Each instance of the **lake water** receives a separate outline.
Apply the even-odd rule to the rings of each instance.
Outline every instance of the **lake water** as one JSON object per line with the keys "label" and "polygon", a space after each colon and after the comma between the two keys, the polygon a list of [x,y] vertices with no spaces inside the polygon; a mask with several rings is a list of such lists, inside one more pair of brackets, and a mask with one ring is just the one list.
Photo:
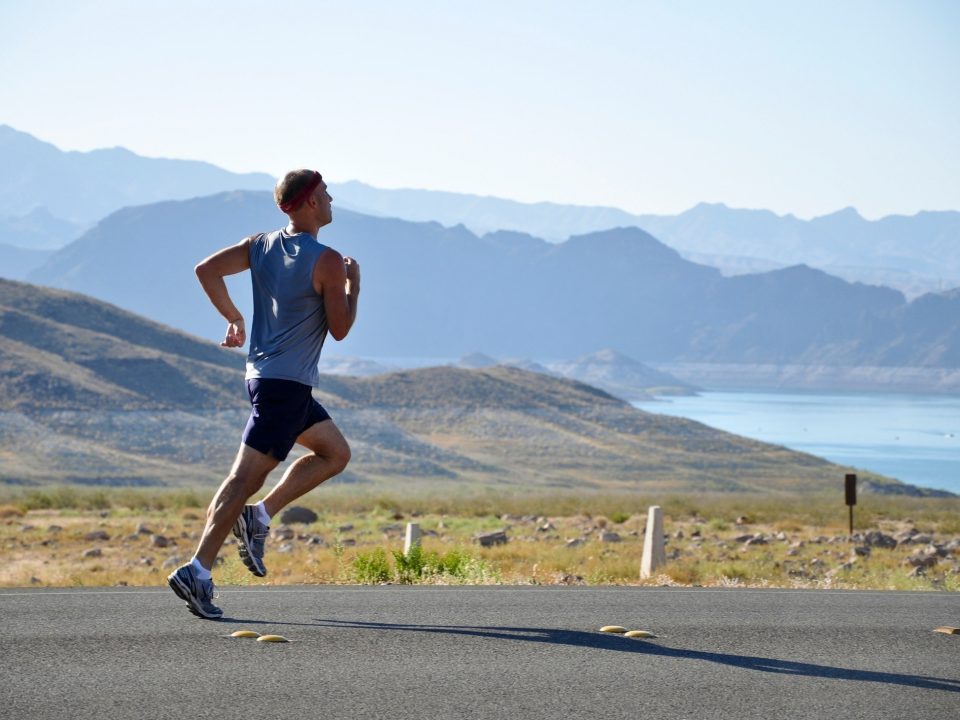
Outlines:
{"label": "lake water", "polygon": [[692,419],[716,428],[816,455],[837,463],[868,470],[915,485],[960,493],[960,397],[862,394],[805,394],[733,392],[704,392],[698,396],[671,398],[656,402],[635,403],[636,407],[647,411]]}

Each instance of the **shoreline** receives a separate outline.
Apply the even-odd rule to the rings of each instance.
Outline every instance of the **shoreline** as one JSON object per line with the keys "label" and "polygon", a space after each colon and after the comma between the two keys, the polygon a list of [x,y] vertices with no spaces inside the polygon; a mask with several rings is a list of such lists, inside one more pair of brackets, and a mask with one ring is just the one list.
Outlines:
{"label": "shoreline", "polygon": [[960,369],[950,368],[866,366],[839,366],[792,364],[681,363],[649,363],[655,368],[710,391],[760,392],[769,390],[847,394],[869,393],[874,394],[903,394],[960,396]]}

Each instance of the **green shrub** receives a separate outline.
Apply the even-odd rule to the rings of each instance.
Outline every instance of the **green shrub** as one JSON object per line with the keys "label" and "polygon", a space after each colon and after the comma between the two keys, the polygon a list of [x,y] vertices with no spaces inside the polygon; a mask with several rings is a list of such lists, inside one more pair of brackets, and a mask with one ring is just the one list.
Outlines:
{"label": "green shrub", "polygon": [[462,579],[466,577],[467,571],[470,564],[473,559],[468,553],[462,550],[454,549],[442,556],[437,556],[435,563],[431,564],[437,569],[437,574],[445,574],[455,578]]}
{"label": "green shrub", "polygon": [[489,568],[485,562],[474,558],[464,550],[455,549],[443,554],[432,551],[426,551],[420,546],[414,546],[407,555],[400,550],[392,551],[393,565],[391,569],[387,553],[381,547],[368,552],[359,552],[352,561],[353,577],[357,582],[365,584],[376,584],[392,580],[401,584],[415,584],[431,579],[449,579],[464,582],[483,582],[497,579],[497,574]]}
{"label": "green shrub", "polygon": [[417,545],[410,549],[409,553],[405,554],[400,550],[394,550],[393,554],[395,566],[395,573],[397,581],[402,584],[410,584],[418,581],[423,577],[428,557],[424,552],[421,546]]}
{"label": "green shrub", "polygon": [[610,514],[609,518],[612,523],[617,524],[621,524],[627,521],[631,516],[630,514],[622,512],[617,511]]}
{"label": "green shrub", "polygon": [[391,577],[391,573],[386,553],[382,548],[376,548],[369,552],[358,552],[353,561],[353,571],[356,581],[362,584],[377,584],[389,581]]}
{"label": "green shrub", "polygon": [[462,580],[466,580],[471,571],[473,563],[477,562],[467,552],[457,549],[452,550],[442,555],[436,552],[425,551],[419,546],[411,548],[410,553],[406,555],[401,551],[397,550],[393,552],[395,564],[395,579],[400,583],[407,584],[414,583],[430,578],[448,578]]}
{"label": "green shrub", "polygon": [[74,509],[82,507],[78,492],[74,488],[62,486],[55,486],[48,488],[29,491],[23,500],[23,504],[28,510],[41,509]]}
{"label": "green shrub", "polygon": [[729,528],[729,524],[721,518],[715,518],[710,519],[706,525],[712,530],[720,532],[725,531]]}

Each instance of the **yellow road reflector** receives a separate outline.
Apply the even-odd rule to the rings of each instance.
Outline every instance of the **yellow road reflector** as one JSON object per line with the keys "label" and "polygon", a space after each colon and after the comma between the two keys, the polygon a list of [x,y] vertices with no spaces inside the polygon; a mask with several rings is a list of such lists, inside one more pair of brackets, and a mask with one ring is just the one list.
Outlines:
{"label": "yellow road reflector", "polygon": [[627,629],[621,626],[613,625],[608,625],[600,628],[600,632],[622,634],[627,632]]}
{"label": "yellow road reflector", "polygon": [[238,630],[232,633],[231,632],[231,637],[238,638],[258,638],[261,636],[257,632],[250,630]]}
{"label": "yellow road reflector", "polygon": [[267,635],[263,635],[257,638],[257,642],[270,642],[285,643],[290,642],[285,637],[278,635],[269,634]]}
{"label": "yellow road reflector", "polygon": [[656,636],[650,632],[644,630],[632,630],[625,633],[625,637],[634,638],[652,638]]}
{"label": "yellow road reflector", "polygon": [[960,628],[945,626],[939,627],[934,630],[934,632],[942,633],[947,634],[960,634]]}

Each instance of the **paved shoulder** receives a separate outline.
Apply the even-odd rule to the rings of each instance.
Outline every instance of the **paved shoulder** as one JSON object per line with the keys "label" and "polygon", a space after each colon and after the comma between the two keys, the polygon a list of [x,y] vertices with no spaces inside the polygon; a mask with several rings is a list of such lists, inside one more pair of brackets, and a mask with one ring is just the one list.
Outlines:
{"label": "paved shoulder", "polygon": [[[960,713],[960,637],[931,632],[938,625],[960,624],[960,598],[957,594],[618,588],[456,587],[319,587],[221,588],[224,619],[216,623],[191,617],[168,589],[0,591],[0,648],[8,669],[0,691],[5,716],[23,718],[181,717],[197,714],[225,717],[432,718],[732,718],[915,717],[956,719]],[[237,628],[282,635],[293,642],[277,645],[228,637]],[[608,623],[654,632],[656,639],[638,640],[596,632]],[[183,706],[196,697],[197,707]]]}

